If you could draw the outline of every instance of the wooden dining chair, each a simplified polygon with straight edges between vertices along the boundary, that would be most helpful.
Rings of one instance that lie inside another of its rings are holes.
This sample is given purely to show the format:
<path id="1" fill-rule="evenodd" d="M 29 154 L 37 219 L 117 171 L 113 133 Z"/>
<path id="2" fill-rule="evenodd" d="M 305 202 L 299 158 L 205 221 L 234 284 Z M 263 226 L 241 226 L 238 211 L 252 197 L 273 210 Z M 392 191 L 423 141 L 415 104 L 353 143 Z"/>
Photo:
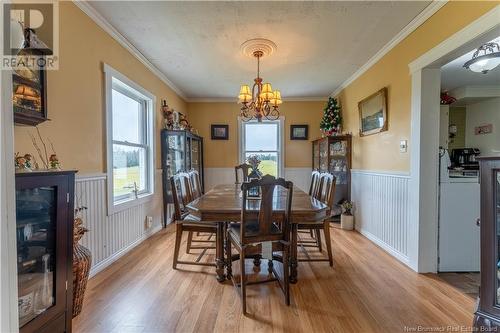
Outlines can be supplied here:
<path id="1" fill-rule="evenodd" d="M 251 168 L 251 166 L 247 164 L 243 164 L 235 166 L 235 182 L 236 184 L 240 184 L 241 183 L 239 180 L 239 170 L 241 170 L 242 176 L 242 182 L 247 182 L 248 180 L 249 171 Z"/>
<path id="2" fill-rule="evenodd" d="M 241 222 L 232 224 L 228 227 L 226 235 L 227 275 L 232 281 L 242 299 L 243 312 L 246 316 L 246 288 L 248 283 L 245 268 L 245 257 L 257 247 L 264 248 L 263 242 L 270 242 L 271 251 L 281 251 L 283 267 L 282 279 L 274 268 L 273 259 L 269 259 L 268 268 L 271 278 L 264 280 L 252 282 L 251 284 L 278 281 L 285 295 L 286 304 L 290 305 L 289 271 L 290 243 L 290 216 L 293 191 L 293 183 L 282 178 L 277 179 L 269 174 L 258 180 L 254 179 L 250 182 L 241 184 L 242 199 Z M 280 214 L 273 205 L 273 194 L 277 186 L 281 186 L 286 189 L 286 199 L 284 207 L 280 207 Z M 231 253 L 232 245 L 238 251 L 240 264 L 240 278 L 239 284 L 232 274 L 232 262 L 233 258 Z M 260 187 L 261 195 L 261 200 L 246 199 L 249 188 Z"/>
<path id="3" fill-rule="evenodd" d="M 320 177 L 318 190 L 313 197 L 327 205 L 327 214 L 325 219 L 321 221 L 305 222 L 300 222 L 298 225 L 298 230 L 314 231 L 316 239 L 313 242 L 303 241 L 297 245 L 303 249 L 306 255 L 305 259 L 301 258 L 297 260 L 310 262 L 317 261 L 328 261 L 331 267 L 333 264 L 333 258 L 330 231 L 330 220 L 334 203 L 336 183 L 336 177 L 329 173 L 321 173 Z M 321 239 L 321 231 L 323 231 L 327 250 L 327 258 L 311 258 L 307 252 L 306 247 L 310 247 L 312 243 L 314 247 L 318 247 L 319 251 L 322 252 Z"/>
<path id="4" fill-rule="evenodd" d="M 315 197 L 317 196 L 319 190 L 320 178 L 320 172 L 316 170 L 313 170 L 311 176 L 311 181 L 309 191 L 309 195 Z"/>
<path id="5" fill-rule="evenodd" d="M 212 222 L 205 222 L 192 215 L 187 212 L 186 205 L 191 201 L 190 192 L 190 186 L 189 175 L 185 173 L 180 173 L 170 178 L 171 188 L 173 198 L 174 210 L 174 217 L 176 228 L 176 235 L 174 248 L 173 269 L 177 269 L 178 264 L 200 265 L 207 266 L 215 266 L 215 263 L 210 263 L 200 262 L 201 258 L 205 253 L 207 249 L 215 249 L 215 241 L 209 241 L 214 245 L 209 246 L 195 247 L 190 248 L 198 248 L 204 250 L 199 257 L 194 261 L 179 261 L 179 254 L 180 246 L 183 232 L 200 232 L 214 234 L 217 232 L 217 225 Z"/>
<path id="6" fill-rule="evenodd" d="M 187 173 L 189 182 L 189 202 L 190 202 L 202 196 L 203 193 L 201 185 L 201 180 L 200 175 L 198 171 L 193 169 Z M 188 234 L 186 250 L 186 253 L 190 253 L 192 249 L 203 249 L 207 247 L 202 246 L 211 243 L 213 234 L 208 234 L 197 232 L 195 237 L 203 237 L 206 239 L 198 239 L 194 237 L 194 233 L 190 231 Z M 199 246 L 192 246 L 193 242 L 194 243 L 202 244 Z"/>

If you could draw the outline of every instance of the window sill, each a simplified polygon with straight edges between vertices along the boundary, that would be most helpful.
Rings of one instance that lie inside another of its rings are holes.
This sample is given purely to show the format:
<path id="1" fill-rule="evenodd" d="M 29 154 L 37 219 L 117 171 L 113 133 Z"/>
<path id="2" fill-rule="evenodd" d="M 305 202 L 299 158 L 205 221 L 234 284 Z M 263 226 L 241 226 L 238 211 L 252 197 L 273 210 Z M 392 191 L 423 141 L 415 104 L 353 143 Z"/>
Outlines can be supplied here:
<path id="1" fill-rule="evenodd" d="M 150 201 L 153 199 L 154 193 L 147 193 L 139 195 L 137 198 L 130 198 L 124 199 L 114 202 L 110 205 L 108 205 L 108 216 L 119 212 L 128 209 L 133 208 Z"/>

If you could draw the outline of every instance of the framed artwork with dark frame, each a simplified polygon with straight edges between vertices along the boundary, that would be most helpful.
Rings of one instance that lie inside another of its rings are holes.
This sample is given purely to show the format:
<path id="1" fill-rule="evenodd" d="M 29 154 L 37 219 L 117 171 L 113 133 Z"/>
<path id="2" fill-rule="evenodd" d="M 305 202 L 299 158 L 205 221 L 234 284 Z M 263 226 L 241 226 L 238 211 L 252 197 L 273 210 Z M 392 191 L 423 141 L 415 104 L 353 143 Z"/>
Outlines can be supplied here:
<path id="1" fill-rule="evenodd" d="M 290 125 L 290 140 L 308 140 L 308 125 Z"/>
<path id="2" fill-rule="evenodd" d="M 229 126 L 227 125 L 213 124 L 211 126 L 211 139 L 214 140 L 228 140 L 229 138 L 229 129 L 228 131 Z"/>
<path id="3" fill-rule="evenodd" d="M 47 94 L 46 89 L 47 85 L 46 76 L 46 70 L 42 68 L 37 68 L 23 67 L 14 70 L 12 79 L 13 89 L 12 101 L 13 105 L 14 122 L 20 124 L 35 126 L 47 120 Z M 39 55 L 34 54 L 35 57 L 39 57 Z"/>
<path id="4" fill-rule="evenodd" d="M 387 88 L 384 87 L 375 93 L 364 99 L 358 103 L 360 122 L 360 136 L 365 136 L 382 132 L 388 130 L 388 118 L 387 95 Z"/>

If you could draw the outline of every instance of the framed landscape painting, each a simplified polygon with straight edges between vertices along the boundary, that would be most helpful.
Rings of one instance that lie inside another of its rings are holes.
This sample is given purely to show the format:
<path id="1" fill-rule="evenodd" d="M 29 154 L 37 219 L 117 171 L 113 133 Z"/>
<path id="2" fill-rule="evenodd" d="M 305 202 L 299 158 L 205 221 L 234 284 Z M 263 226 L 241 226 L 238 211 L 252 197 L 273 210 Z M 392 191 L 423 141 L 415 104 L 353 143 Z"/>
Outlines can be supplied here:
<path id="1" fill-rule="evenodd" d="M 290 125 L 290 140 L 308 140 L 308 125 Z"/>
<path id="2" fill-rule="evenodd" d="M 360 136 L 365 136 L 382 132 L 388 130 L 387 105 L 387 88 L 383 88 L 375 93 L 359 102 L 358 104 L 360 119 Z"/>
<path id="3" fill-rule="evenodd" d="M 214 140 L 228 140 L 229 136 L 228 125 L 224 125 L 212 124 L 211 127 L 211 139 Z"/>

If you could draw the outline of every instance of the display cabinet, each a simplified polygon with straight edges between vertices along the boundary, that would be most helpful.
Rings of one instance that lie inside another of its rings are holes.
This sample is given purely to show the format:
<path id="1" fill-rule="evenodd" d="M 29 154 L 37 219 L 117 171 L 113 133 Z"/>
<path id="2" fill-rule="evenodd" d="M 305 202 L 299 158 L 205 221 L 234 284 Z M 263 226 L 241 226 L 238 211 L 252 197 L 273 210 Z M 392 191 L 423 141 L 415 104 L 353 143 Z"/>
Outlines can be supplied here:
<path id="1" fill-rule="evenodd" d="M 199 172 L 201 180 L 202 192 L 204 188 L 203 148 L 203 138 L 188 131 L 182 130 L 169 130 L 163 129 L 161 132 L 161 157 L 164 209 L 164 220 L 166 224 L 168 216 L 167 210 L 168 204 L 173 203 L 172 192 L 171 194 L 169 178 L 179 172 L 194 170 Z"/>
<path id="2" fill-rule="evenodd" d="M 480 164 L 480 195 L 481 209 L 480 218 L 477 223 L 480 224 L 481 242 L 481 284 L 478 304 L 474 319 L 474 324 L 478 332 L 491 332 L 499 330 L 500 324 L 500 157 L 478 157 Z"/>
<path id="3" fill-rule="evenodd" d="M 16 239 L 17 259 L 18 307 L 20 332 L 71 332 L 72 306 L 72 266 L 74 199 L 74 171 L 62 171 L 60 172 L 24 172 L 16 174 Z"/>
<path id="4" fill-rule="evenodd" d="M 313 147 L 312 160 L 313 169 L 322 172 L 330 172 L 336 177 L 337 181 L 335 197 L 336 204 L 344 200 L 350 200 L 351 187 L 352 139 L 351 135 L 343 135 L 341 136 L 333 136 L 321 138 L 313 141 L 312 145 Z"/>

